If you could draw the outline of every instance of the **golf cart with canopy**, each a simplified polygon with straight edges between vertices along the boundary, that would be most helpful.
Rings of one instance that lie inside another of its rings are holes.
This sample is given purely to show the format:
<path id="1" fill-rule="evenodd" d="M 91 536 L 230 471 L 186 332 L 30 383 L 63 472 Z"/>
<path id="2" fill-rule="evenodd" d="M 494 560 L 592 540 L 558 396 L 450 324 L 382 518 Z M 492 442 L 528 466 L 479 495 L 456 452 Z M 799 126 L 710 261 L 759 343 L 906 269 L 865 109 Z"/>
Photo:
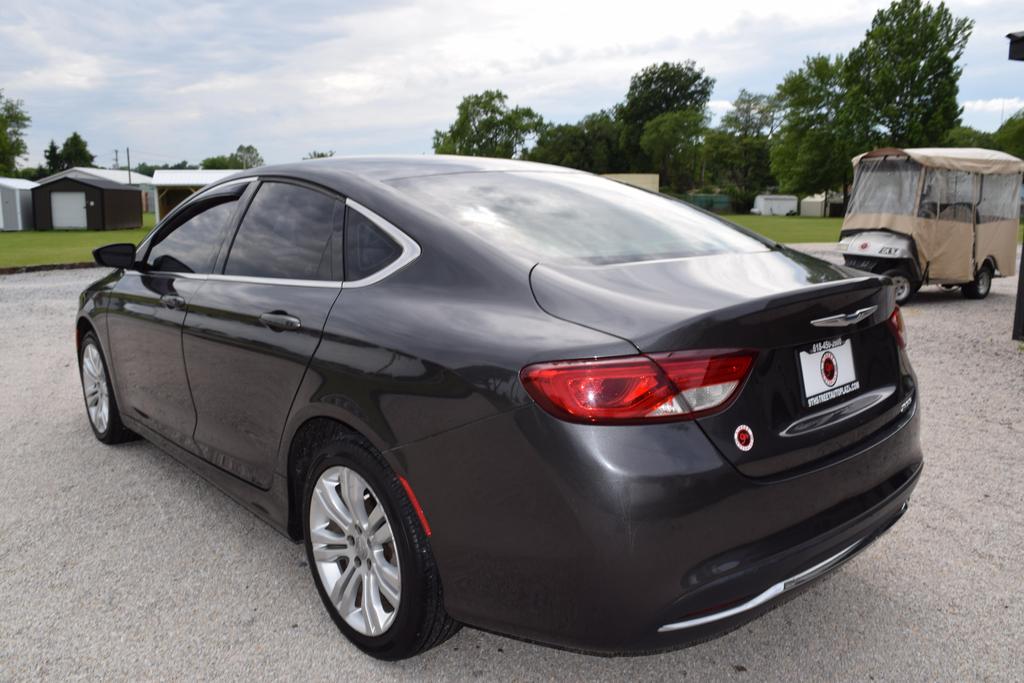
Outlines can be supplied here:
<path id="1" fill-rule="evenodd" d="M 891 277 L 895 283 L 897 303 L 906 303 L 924 283 L 960 287 L 966 298 L 981 299 L 988 295 L 993 277 L 1015 275 L 1020 211 L 1020 194 L 1024 161 L 1006 153 L 976 148 L 926 148 L 912 149 L 882 148 L 854 157 L 854 183 L 839 242 L 846 265 Z"/>

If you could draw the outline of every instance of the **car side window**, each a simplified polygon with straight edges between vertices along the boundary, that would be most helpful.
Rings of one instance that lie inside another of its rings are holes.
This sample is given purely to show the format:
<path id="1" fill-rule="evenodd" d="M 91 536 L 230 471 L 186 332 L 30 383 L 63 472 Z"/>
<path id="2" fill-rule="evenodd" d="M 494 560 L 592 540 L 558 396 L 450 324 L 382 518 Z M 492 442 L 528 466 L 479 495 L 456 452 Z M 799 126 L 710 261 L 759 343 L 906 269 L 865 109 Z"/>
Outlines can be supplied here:
<path id="1" fill-rule="evenodd" d="M 229 275 L 306 280 L 341 280 L 341 275 L 332 269 L 331 244 L 336 222 L 340 224 L 344 209 L 344 202 L 317 191 L 286 183 L 266 182 L 260 186 L 242 221 L 229 253 L 224 272 Z"/>
<path id="2" fill-rule="evenodd" d="M 386 267 L 398 258 L 402 252 L 402 248 L 390 237 L 369 219 L 357 210 L 349 207 L 346 214 L 345 228 L 344 257 L 346 280 L 351 281 L 361 280 Z"/>
<path id="3" fill-rule="evenodd" d="M 233 215 L 238 203 L 237 198 L 231 198 L 203 209 L 160 237 L 150 248 L 146 261 L 147 270 L 155 271 L 208 274 L 212 272 L 221 245 L 227 234 Z"/>

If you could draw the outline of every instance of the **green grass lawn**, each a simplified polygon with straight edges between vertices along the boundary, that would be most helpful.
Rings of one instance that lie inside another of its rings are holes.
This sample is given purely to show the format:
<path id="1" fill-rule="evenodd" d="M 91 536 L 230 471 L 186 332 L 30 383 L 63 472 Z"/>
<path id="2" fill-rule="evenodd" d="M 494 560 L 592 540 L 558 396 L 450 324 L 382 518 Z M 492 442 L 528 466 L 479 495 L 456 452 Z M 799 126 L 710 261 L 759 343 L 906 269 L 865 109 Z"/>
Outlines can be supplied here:
<path id="1" fill-rule="evenodd" d="M 767 216 L 735 214 L 722 216 L 731 221 L 776 241 L 784 243 L 833 242 L 838 241 L 842 218 L 820 218 L 793 216 Z"/>
<path id="2" fill-rule="evenodd" d="M 13 232 L 0 232 L 0 268 L 76 263 L 92 261 L 92 250 L 103 245 L 120 242 L 129 242 L 137 244 L 147 235 L 154 225 L 154 213 L 143 214 L 143 225 L 142 229 L 101 231 L 69 230 Z"/>

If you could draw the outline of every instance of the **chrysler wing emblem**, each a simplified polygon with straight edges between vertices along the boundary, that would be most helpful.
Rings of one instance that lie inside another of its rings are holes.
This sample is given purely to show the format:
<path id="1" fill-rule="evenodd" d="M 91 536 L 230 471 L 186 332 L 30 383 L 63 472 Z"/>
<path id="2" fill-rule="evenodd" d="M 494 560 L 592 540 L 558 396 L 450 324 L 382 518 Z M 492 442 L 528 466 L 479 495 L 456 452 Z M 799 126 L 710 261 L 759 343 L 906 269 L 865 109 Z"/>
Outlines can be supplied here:
<path id="1" fill-rule="evenodd" d="M 856 324 L 872 315 L 878 309 L 877 305 L 872 305 L 847 314 L 841 314 L 812 320 L 811 324 L 818 327 L 844 327 Z"/>

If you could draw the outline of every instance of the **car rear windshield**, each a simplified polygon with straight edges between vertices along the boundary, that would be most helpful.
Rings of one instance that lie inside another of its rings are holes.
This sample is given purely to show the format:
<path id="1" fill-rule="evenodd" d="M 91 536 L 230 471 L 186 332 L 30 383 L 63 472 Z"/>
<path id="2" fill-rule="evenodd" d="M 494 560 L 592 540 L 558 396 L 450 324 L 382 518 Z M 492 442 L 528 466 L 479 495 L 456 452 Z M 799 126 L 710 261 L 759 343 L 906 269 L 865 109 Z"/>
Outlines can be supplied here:
<path id="1" fill-rule="evenodd" d="M 727 223 L 675 200 L 590 174 L 554 172 L 479 172 L 414 177 L 388 181 L 415 201 L 501 247 L 542 260 L 575 261 L 602 264 L 727 253 L 765 251 L 766 245 Z"/>

